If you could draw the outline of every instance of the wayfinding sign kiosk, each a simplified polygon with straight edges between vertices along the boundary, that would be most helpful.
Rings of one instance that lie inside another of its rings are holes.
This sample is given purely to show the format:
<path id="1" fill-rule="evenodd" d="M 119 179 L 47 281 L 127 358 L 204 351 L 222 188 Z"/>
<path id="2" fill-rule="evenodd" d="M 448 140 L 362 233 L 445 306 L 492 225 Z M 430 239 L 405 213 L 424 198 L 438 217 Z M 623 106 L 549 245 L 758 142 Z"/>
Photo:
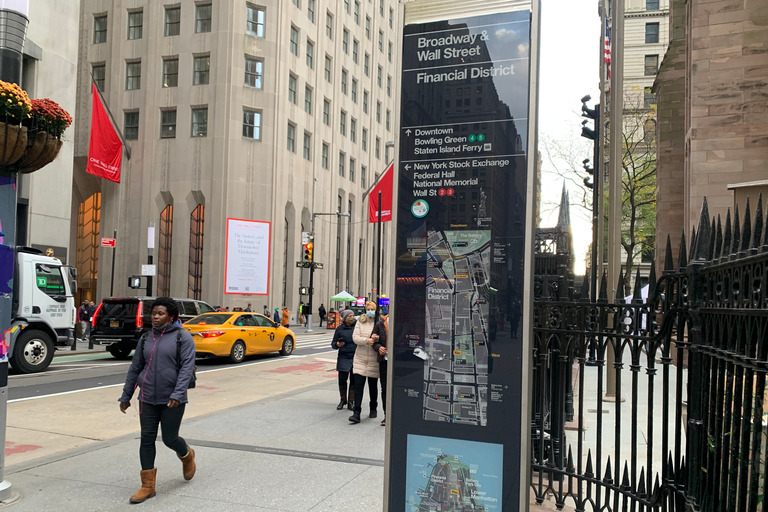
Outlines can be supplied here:
<path id="1" fill-rule="evenodd" d="M 535 125 L 538 58 L 538 2 L 489 0 L 469 1 L 417 0 L 406 3 L 402 47 L 401 120 L 396 181 L 396 281 L 393 301 L 389 360 L 391 383 L 387 414 L 388 426 L 385 509 L 394 512 L 508 512 L 527 508 L 530 424 L 529 402 L 534 214 Z"/>

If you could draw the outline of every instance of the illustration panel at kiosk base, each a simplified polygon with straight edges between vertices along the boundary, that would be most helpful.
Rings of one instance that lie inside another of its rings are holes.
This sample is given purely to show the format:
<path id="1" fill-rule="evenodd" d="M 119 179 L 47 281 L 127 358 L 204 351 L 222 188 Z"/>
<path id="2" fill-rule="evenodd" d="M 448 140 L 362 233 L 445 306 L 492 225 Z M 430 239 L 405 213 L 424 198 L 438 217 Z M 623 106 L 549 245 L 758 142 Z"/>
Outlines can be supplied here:
<path id="1" fill-rule="evenodd" d="M 405 509 L 409 512 L 496 512 L 502 510 L 502 483 L 503 445 L 462 440 L 414 435 L 408 435 L 407 452 L 407 504 Z"/>
<path id="2" fill-rule="evenodd" d="M 491 233 L 488 229 L 487 230 L 443 231 L 429 232 L 427 245 L 426 322 L 424 365 L 424 419 L 480 426 L 487 425 L 489 357 L 488 301 L 491 251 L 490 247 Z"/>

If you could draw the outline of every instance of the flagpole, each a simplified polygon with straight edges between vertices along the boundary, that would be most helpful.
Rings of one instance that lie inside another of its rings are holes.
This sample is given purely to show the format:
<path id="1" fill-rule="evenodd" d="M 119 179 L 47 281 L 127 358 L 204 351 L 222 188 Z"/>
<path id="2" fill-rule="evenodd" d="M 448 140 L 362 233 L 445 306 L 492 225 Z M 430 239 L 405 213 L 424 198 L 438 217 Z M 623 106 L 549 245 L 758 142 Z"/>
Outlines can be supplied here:
<path id="1" fill-rule="evenodd" d="M 379 314 L 379 308 L 381 293 L 381 258 L 382 214 L 382 191 L 378 190 L 378 205 L 377 228 L 377 242 L 376 283 L 376 319 L 378 322 Z"/>

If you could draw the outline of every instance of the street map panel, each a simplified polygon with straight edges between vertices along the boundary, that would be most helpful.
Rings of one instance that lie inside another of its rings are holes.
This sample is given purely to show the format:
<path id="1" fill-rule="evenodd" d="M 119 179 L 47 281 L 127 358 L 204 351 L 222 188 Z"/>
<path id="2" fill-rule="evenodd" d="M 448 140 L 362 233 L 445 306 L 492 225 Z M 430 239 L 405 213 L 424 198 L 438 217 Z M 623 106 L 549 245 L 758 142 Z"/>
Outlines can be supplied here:
<path id="1" fill-rule="evenodd" d="M 428 233 L 427 254 L 427 280 L 424 382 L 424 420 L 450 422 L 481 426 L 487 426 L 489 356 L 490 352 L 488 330 L 489 307 L 488 302 L 491 251 L 490 246 L 491 234 L 490 230 L 467 230 L 463 231 L 436 231 Z"/>

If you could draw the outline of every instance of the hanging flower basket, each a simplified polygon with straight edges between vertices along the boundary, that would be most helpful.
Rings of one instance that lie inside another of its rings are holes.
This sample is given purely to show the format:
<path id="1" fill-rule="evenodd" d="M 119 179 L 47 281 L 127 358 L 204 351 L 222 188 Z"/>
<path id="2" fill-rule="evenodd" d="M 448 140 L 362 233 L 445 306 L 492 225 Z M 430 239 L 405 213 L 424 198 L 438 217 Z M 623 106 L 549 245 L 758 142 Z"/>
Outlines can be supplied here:
<path id="1" fill-rule="evenodd" d="M 28 143 L 21 159 L 16 164 L 19 173 L 30 173 L 38 170 L 52 162 L 57 156 L 63 144 L 61 140 L 54 136 L 37 128 L 37 130 L 29 130 Z"/>
<path id="2" fill-rule="evenodd" d="M 0 122 L 0 166 L 7 166 L 15 164 L 21 157 L 27 147 L 28 139 L 27 127 L 16 124 L 12 124 L 4 122 Z"/>

